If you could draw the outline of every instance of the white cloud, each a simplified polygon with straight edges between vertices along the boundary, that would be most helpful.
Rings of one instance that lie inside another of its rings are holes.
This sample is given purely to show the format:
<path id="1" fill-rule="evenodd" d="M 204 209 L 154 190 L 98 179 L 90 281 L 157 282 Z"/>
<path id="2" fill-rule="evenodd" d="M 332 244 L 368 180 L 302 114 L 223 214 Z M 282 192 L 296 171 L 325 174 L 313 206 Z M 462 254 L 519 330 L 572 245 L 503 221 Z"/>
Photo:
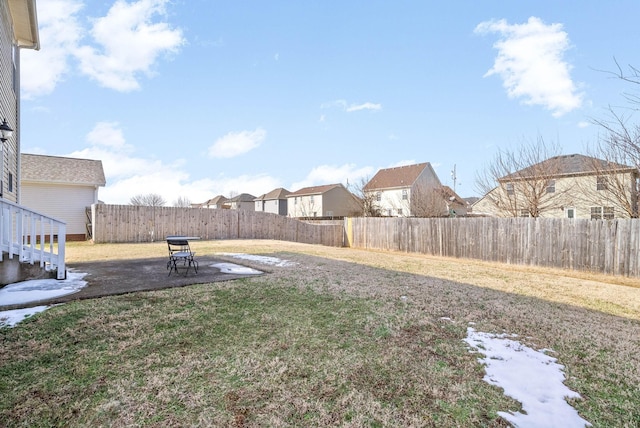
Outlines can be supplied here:
<path id="1" fill-rule="evenodd" d="M 185 43 L 181 29 L 173 29 L 165 22 L 152 22 L 156 15 L 164 16 L 166 0 L 140 0 L 133 3 L 117 0 L 105 17 L 93 19 L 93 26 L 90 32 L 98 47 L 85 45 L 79 48 L 76 54 L 80 62 L 81 71 L 96 80 L 103 86 L 123 92 L 139 89 L 138 75 L 142 74 L 151 75 L 153 65 L 161 54 L 172 53 Z"/>
<path id="2" fill-rule="evenodd" d="M 266 137 L 266 131 L 261 128 L 259 128 L 254 131 L 249 131 L 231 132 L 220 138 L 207 150 L 210 158 L 230 158 L 244 154 L 258 147 L 263 142 Z"/>
<path id="3" fill-rule="evenodd" d="M 39 51 L 29 50 L 21 50 L 21 90 L 23 98 L 27 99 L 51 93 L 70 70 L 70 55 L 76 48 L 83 35 L 83 30 L 78 21 L 77 15 L 83 7 L 82 2 L 74 0 L 51 0 L 38 3 L 38 17 L 41 46 Z"/>
<path id="4" fill-rule="evenodd" d="M 579 92 L 570 75 L 571 65 L 562 57 L 570 47 L 569 39 L 561 24 L 544 24 L 539 18 L 531 17 L 525 24 L 508 24 L 505 20 L 481 22 L 475 29 L 476 34 L 497 33 L 502 37 L 493 46 L 499 51 L 493 66 L 484 77 L 496 74 L 500 76 L 510 98 L 522 99 L 525 104 L 543 106 L 552 112 L 554 117 L 558 117 L 582 106 L 584 94 Z"/>
<path id="5" fill-rule="evenodd" d="M 180 197 L 185 197 L 194 203 L 203 202 L 219 194 L 228 195 L 232 193 L 250 193 L 257 196 L 282 186 L 279 180 L 263 174 L 253 176 L 243 175 L 236 177 L 221 177 L 193 180 L 187 171 L 185 159 L 177 159 L 169 164 L 157 159 L 135 156 L 135 147 L 126 143 L 123 133 L 117 122 L 99 122 L 87 135 L 88 147 L 66 155 L 72 157 L 102 160 L 107 181 L 107 185 L 99 190 L 99 199 L 108 204 L 128 204 L 132 196 L 153 193 L 161 195 L 169 206 Z"/>
<path id="6" fill-rule="evenodd" d="M 374 167 L 365 167 L 357 168 L 355 164 L 345 164 L 340 166 L 328 165 L 324 165 L 318 166 L 312 169 L 305 179 L 299 182 L 293 183 L 291 191 L 294 191 L 311 186 L 332 184 L 341 183 L 346 184 L 347 182 L 351 184 L 357 185 L 362 179 L 366 179 L 373 175 L 374 171 Z"/>
<path id="7" fill-rule="evenodd" d="M 50 0 L 38 4 L 38 19 L 40 27 L 41 51 L 22 51 L 21 66 L 21 87 L 24 98 L 30 98 L 51 93 L 59 82 L 72 71 L 72 66 L 77 65 L 82 73 L 94 79 L 102 86 L 124 92 L 140 89 L 140 75 L 153 75 L 153 66 L 161 55 L 175 53 L 185 42 L 182 31 L 171 27 L 168 23 L 156 20 L 157 17 L 165 18 L 165 6 L 168 0 L 141 0 L 131 3 L 121 0 L 117 0 L 109 10 L 106 16 L 92 19 L 90 28 L 84 27 L 79 16 L 84 4 L 77 0 Z"/>
<path id="8" fill-rule="evenodd" d="M 371 110 L 376 111 L 381 109 L 382 108 L 381 104 L 372 103 L 370 102 L 366 102 L 366 103 L 355 105 L 357 104 L 352 104 L 346 108 L 346 112 L 351 112 L 365 110 Z"/>
<path id="9" fill-rule="evenodd" d="M 321 108 L 325 109 L 328 108 L 338 108 L 343 110 L 347 112 L 354 112 L 364 110 L 368 110 L 377 111 L 382 109 L 382 105 L 377 103 L 366 102 L 361 104 L 349 104 L 346 100 L 341 99 L 321 104 Z"/>

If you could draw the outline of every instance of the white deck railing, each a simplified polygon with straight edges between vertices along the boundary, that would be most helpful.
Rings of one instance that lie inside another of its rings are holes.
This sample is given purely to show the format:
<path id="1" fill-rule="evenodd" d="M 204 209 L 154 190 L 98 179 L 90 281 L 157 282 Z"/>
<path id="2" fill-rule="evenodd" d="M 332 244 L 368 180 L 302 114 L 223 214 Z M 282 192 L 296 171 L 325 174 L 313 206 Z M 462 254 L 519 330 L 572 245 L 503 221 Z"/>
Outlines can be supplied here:
<path id="1" fill-rule="evenodd" d="M 0 199 L 0 263 L 4 260 L 5 254 L 10 260 L 17 256 L 20 262 L 33 264 L 37 263 L 46 270 L 57 270 L 57 279 L 66 279 L 65 257 L 66 223 L 34 211 L 9 201 Z M 57 246 L 55 242 L 57 238 Z"/>

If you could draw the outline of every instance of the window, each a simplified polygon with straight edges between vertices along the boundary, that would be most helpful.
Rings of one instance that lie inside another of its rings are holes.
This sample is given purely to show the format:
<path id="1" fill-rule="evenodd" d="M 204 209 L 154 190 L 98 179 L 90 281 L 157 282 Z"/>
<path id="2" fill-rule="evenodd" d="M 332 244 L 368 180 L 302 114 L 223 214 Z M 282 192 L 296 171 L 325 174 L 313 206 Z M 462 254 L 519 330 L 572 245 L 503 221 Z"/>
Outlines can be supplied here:
<path id="1" fill-rule="evenodd" d="M 376 192 L 376 201 L 379 202 L 381 201 L 381 192 Z"/>
<path id="2" fill-rule="evenodd" d="M 402 192 L 402 200 L 407 200 L 408 198 L 408 194 L 407 189 L 403 189 Z"/>
<path id="3" fill-rule="evenodd" d="M 521 210 L 520 211 L 520 217 L 530 217 L 530 214 L 528 210 L 524 209 L 523 209 Z"/>
<path id="4" fill-rule="evenodd" d="M 566 217 L 571 219 L 575 218 L 575 208 L 567 208 L 565 209 Z"/>
<path id="5" fill-rule="evenodd" d="M 598 176 L 596 180 L 597 180 L 596 185 L 596 189 L 600 191 L 601 190 L 605 190 L 607 189 L 607 185 L 606 178 L 603 176 Z"/>
<path id="6" fill-rule="evenodd" d="M 13 192 L 13 174 L 11 173 L 9 173 L 8 178 L 8 192 Z"/>
<path id="7" fill-rule="evenodd" d="M 601 219 L 610 220 L 615 218 L 615 212 L 614 207 L 602 207 L 598 206 L 596 207 L 591 207 L 591 219 Z"/>
<path id="8" fill-rule="evenodd" d="M 399 216 L 402 216 L 403 212 L 403 211 L 400 207 L 397 211 Z"/>
<path id="9" fill-rule="evenodd" d="M 603 219 L 610 220 L 614 219 L 614 208 L 612 207 L 603 207 Z"/>
<path id="10" fill-rule="evenodd" d="M 507 195 L 514 195 L 514 187 L 513 183 L 507 183 L 506 186 L 506 191 Z"/>
<path id="11" fill-rule="evenodd" d="M 556 184 L 555 180 L 552 179 L 547 182 L 546 193 L 554 193 L 556 189 L 555 184 Z"/>
<path id="12" fill-rule="evenodd" d="M 310 198 L 310 203 L 314 203 L 314 195 L 311 195 Z"/>

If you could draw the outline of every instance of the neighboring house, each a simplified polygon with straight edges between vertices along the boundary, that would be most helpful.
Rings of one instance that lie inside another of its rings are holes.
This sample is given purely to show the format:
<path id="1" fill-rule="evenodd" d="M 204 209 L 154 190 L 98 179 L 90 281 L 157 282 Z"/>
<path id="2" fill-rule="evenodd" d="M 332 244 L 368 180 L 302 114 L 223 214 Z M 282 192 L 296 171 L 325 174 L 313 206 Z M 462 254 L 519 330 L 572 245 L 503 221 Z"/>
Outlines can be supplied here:
<path id="1" fill-rule="evenodd" d="M 320 217 L 329 218 L 351 216 L 359 214 L 361 210 L 361 205 L 359 200 L 341 184 L 332 184 L 327 185 L 308 187 L 304 188 L 292 193 L 287 196 L 288 212 L 289 217 L 305 218 Z"/>
<path id="2" fill-rule="evenodd" d="M 440 194 L 442 198 L 443 202 L 443 209 L 444 213 L 450 217 L 455 217 L 466 216 L 469 211 L 469 205 L 466 200 L 462 198 L 452 189 L 448 186 L 443 186 L 437 190 Z"/>
<path id="3" fill-rule="evenodd" d="M 226 208 L 225 205 L 227 203 L 228 199 L 222 195 L 219 195 L 197 206 L 201 208 L 218 209 Z"/>
<path id="4" fill-rule="evenodd" d="M 254 200 L 255 206 L 255 211 L 262 212 L 267 212 L 286 216 L 288 213 L 288 208 L 287 197 L 291 192 L 283 188 L 277 188 L 268 193 L 262 195 Z"/>
<path id="5" fill-rule="evenodd" d="M 85 240 L 90 234 L 87 228 L 88 220 L 86 210 L 93 204 L 98 203 L 98 189 L 106 184 L 102 161 L 96 160 L 29 154 L 21 154 L 21 161 L 22 172 L 21 177 L 21 200 L 24 205 L 36 211 L 66 222 L 67 240 Z"/>
<path id="6" fill-rule="evenodd" d="M 448 210 L 443 201 L 443 195 L 437 192 L 443 186 L 429 162 L 379 170 L 369 182 L 364 186 L 363 191 L 366 199 L 372 201 L 372 205 L 378 215 L 402 217 L 415 216 L 440 216 L 448 214 Z"/>
<path id="7" fill-rule="evenodd" d="M 474 215 L 480 215 L 502 217 L 529 217 L 602 219 L 625 218 L 637 216 L 638 204 L 637 184 L 638 180 L 638 173 L 636 168 L 578 154 L 553 157 L 532 166 L 500 178 L 496 187 L 472 206 Z"/>
<path id="8" fill-rule="evenodd" d="M 245 210 L 252 211 L 254 210 L 254 201 L 256 198 L 255 196 L 247 193 L 243 193 L 229 199 L 224 205 L 230 209 L 240 210 L 239 209 Z"/>

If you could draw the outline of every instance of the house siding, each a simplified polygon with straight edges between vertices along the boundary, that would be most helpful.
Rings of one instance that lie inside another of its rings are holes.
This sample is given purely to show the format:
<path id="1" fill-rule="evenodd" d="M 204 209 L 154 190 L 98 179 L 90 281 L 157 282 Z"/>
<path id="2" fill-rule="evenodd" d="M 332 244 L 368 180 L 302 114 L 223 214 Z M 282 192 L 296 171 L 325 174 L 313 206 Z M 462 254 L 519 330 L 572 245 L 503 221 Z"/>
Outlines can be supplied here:
<path id="1" fill-rule="evenodd" d="M 540 218 L 567 218 L 567 208 L 573 208 L 576 219 L 591 219 L 591 207 L 614 207 L 614 218 L 630 218 L 628 212 L 605 190 L 597 190 L 597 180 L 594 174 L 580 176 L 560 177 L 555 179 L 555 196 L 554 207 L 541 212 Z M 473 213 L 477 215 L 484 215 L 498 217 L 512 217 L 510 212 L 501 210 L 491 201 L 491 197 L 505 191 L 501 187 L 497 187 L 486 196 L 473 205 Z M 628 173 L 617 175 L 628 183 L 629 193 L 630 198 L 633 176 Z M 517 209 L 528 209 L 524 204 Z"/>
<path id="2" fill-rule="evenodd" d="M 15 62 L 14 64 L 13 31 L 12 22 L 7 2 L 3 1 L 0 4 L 0 18 L 2 22 L 0 29 L 0 121 L 6 119 L 8 124 L 14 131 L 14 135 L 2 145 L 0 153 L 2 157 L 2 170 L 0 178 L 2 182 L 1 197 L 14 202 L 18 202 L 19 187 L 18 164 L 19 145 L 18 106 L 18 95 L 15 90 L 17 83 L 14 79 L 18 77 L 19 50 L 15 48 Z M 13 177 L 13 190 L 9 191 L 9 176 Z"/>
<path id="3" fill-rule="evenodd" d="M 410 205 L 409 203 L 411 196 L 410 187 L 399 189 L 391 189 L 380 191 L 380 201 L 378 202 L 380 210 L 380 215 L 385 216 L 407 216 L 411 215 Z M 402 199 L 403 190 L 407 191 L 407 200 Z"/>
<path id="4" fill-rule="evenodd" d="M 336 187 L 325 193 L 322 198 L 324 207 L 322 213 L 322 217 L 341 217 L 355 215 L 359 210 L 359 205 L 351 193 L 343 187 Z"/>
<path id="5" fill-rule="evenodd" d="M 33 210 L 65 222 L 67 223 L 67 235 L 85 236 L 87 219 L 85 209 L 95 203 L 97 203 L 97 188 L 89 186 L 35 183 L 22 183 L 22 198 L 23 204 Z"/>

